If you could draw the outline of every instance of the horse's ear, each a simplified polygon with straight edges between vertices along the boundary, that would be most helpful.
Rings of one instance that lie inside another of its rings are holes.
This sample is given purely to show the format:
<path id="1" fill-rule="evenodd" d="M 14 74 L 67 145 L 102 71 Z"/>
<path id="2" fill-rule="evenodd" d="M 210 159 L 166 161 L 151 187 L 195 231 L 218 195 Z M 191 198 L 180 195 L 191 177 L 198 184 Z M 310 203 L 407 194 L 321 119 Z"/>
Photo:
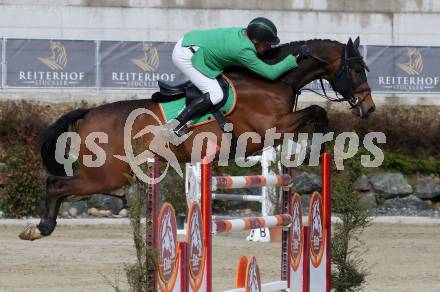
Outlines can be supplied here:
<path id="1" fill-rule="evenodd" d="M 354 42 L 354 48 L 357 49 L 359 48 L 360 42 L 360 37 L 358 36 Z"/>
<path id="2" fill-rule="evenodd" d="M 354 42 L 354 45 L 355 55 L 360 56 L 361 56 L 361 54 L 359 50 L 360 44 L 360 37 L 358 36 Z"/>
<path id="3" fill-rule="evenodd" d="M 354 55 L 355 51 L 352 39 L 350 37 L 349 40 L 346 46 L 346 53 L 347 57 L 355 56 Z"/>

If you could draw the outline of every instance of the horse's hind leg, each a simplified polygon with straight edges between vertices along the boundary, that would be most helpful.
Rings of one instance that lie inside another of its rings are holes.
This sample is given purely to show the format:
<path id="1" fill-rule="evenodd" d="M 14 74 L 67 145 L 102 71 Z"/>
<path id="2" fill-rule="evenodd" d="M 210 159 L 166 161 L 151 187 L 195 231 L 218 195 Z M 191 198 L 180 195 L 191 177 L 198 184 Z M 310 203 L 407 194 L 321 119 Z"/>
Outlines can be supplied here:
<path id="1" fill-rule="evenodd" d="M 42 203 L 42 211 L 40 222 L 37 226 L 33 225 L 28 226 L 19 236 L 21 239 L 28 240 L 35 240 L 51 234 L 54 230 L 56 226 L 56 221 L 60 206 L 62 202 L 66 197 L 73 196 L 79 197 L 89 195 L 95 193 L 99 193 L 112 190 L 123 186 L 126 182 L 126 178 L 123 176 L 119 176 L 115 175 L 113 180 L 97 180 L 95 175 L 100 174 L 105 176 L 106 172 L 105 169 L 96 170 L 95 172 L 81 172 L 73 177 L 51 176 L 48 177 L 46 183 L 46 195 Z"/>
<path id="2" fill-rule="evenodd" d="M 53 232 L 56 226 L 56 220 L 62 201 L 67 197 L 71 195 L 77 195 L 80 190 L 78 186 L 81 186 L 81 191 L 89 192 L 93 187 L 88 181 L 77 176 L 71 177 L 49 176 L 46 182 L 46 196 L 43 201 L 41 220 L 37 227 L 42 236 L 48 236 Z"/>
<path id="3" fill-rule="evenodd" d="M 77 176 L 70 177 L 54 176 L 49 176 L 46 181 L 46 193 L 40 205 L 41 218 L 40 222 L 37 226 L 33 225 L 30 225 L 18 236 L 22 239 L 27 240 L 34 240 L 51 234 L 54 230 L 56 226 L 56 221 L 60 206 L 64 198 L 74 193 L 77 188 L 76 185 L 80 184 L 79 180 Z"/>

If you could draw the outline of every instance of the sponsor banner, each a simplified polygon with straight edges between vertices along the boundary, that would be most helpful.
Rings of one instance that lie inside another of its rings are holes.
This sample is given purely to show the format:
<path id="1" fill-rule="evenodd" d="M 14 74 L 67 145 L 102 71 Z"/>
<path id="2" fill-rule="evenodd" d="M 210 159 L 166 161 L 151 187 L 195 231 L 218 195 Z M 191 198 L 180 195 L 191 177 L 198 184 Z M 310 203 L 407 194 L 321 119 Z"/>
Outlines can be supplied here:
<path id="1" fill-rule="evenodd" d="M 3 53 L 3 49 L 4 39 L 0 39 L 0 51 L 2 54 L 1 61 L 2 59 L 2 66 L 0 68 L 0 87 L 4 88 L 4 83 L 3 79 L 4 75 L 3 70 L 4 72 L 4 68 L 3 64 L 7 63 L 6 62 L 3 58 L 4 54 Z"/>
<path id="2" fill-rule="evenodd" d="M 133 42 L 101 41 L 100 46 L 100 87 L 105 89 L 108 88 L 119 89 L 123 88 L 130 89 L 137 89 L 158 88 L 157 84 L 158 80 L 174 83 L 185 81 L 185 77 L 172 63 L 171 56 L 175 43 L 167 42 Z"/>
<path id="3" fill-rule="evenodd" d="M 322 86 L 320 80 L 315 80 L 311 82 L 304 87 L 306 89 L 310 89 L 303 92 L 309 92 L 309 90 L 311 90 L 319 92 L 319 93 L 323 93 Z M 323 79 L 323 82 L 324 88 L 327 94 L 333 93 L 333 90 L 329 82 L 328 81 Z"/>
<path id="4" fill-rule="evenodd" d="M 367 63 L 371 71 L 367 74 L 369 84 L 373 91 L 380 92 L 406 93 L 411 92 L 437 93 L 440 92 L 440 72 L 439 68 L 440 52 L 440 48 L 428 47 L 414 47 L 368 46 L 367 55 Z"/>
<path id="5" fill-rule="evenodd" d="M 6 77 L 5 83 L 6 87 L 40 87 L 49 88 L 96 87 L 96 46 L 95 41 L 53 40 L 8 39 L 6 43 Z"/>
<path id="6" fill-rule="evenodd" d="M 138 42 L 100 41 L 98 56 L 96 56 L 96 41 L 59 40 L 7 39 L 4 46 L 0 41 L 1 51 L 5 50 L 3 63 L 6 64 L 0 72 L 4 87 L 25 88 L 81 88 L 124 89 L 157 89 L 159 80 L 177 84 L 188 79 L 174 66 L 171 57 L 175 42 Z M 369 85 L 373 93 L 440 93 L 440 73 L 438 60 L 440 60 L 440 47 L 362 46 L 359 51 L 366 57 L 366 63 L 372 71 L 367 73 Z M 321 85 L 318 79 L 304 87 L 322 93 Z M 328 82 L 324 80 L 324 85 L 327 93 L 334 93 Z M 99 59 L 99 69 L 95 66 Z"/>

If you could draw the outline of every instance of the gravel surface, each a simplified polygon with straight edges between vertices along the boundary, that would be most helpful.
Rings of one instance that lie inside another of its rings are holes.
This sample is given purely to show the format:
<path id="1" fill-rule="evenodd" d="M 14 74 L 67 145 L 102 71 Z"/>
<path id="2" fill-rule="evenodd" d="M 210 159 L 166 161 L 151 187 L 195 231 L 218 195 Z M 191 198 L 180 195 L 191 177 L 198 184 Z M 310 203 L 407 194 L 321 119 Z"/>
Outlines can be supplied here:
<path id="1" fill-rule="evenodd" d="M 0 291 L 49 291 L 113 291 L 105 276 L 113 283 L 119 274 L 122 287 L 125 287 L 123 269 L 124 264 L 134 261 L 134 253 L 129 224 L 123 218 L 111 221 L 85 221 L 77 221 L 73 224 L 60 223 L 53 235 L 48 238 L 33 242 L 21 241 L 17 236 L 22 229 L 22 221 L 0 221 Z M 440 292 L 440 255 L 438 251 L 440 239 L 440 220 L 432 219 L 397 217 L 383 217 L 377 219 L 360 238 L 366 243 L 368 250 L 363 256 L 370 270 L 365 291 L 409 291 Z M 251 243 L 244 240 L 247 233 L 221 234 L 214 238 L 213 247 L 214 264 L 213 269 L 213 278 L 214 291 L 233 287 L 233 282 L 237 260 L 240 255 L 255 255 L 259 263 L 263 281 L 279 279 L 280 243 Z M 380 223 L 376 222 L 401 222 L 400 224 Z"/>

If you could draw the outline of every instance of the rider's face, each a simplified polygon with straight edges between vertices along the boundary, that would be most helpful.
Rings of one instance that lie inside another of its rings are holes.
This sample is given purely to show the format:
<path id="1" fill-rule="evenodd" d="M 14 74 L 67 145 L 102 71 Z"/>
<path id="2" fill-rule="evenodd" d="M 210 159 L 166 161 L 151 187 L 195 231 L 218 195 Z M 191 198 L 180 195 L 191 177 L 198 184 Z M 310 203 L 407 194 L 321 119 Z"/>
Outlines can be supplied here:
<path id="1" fill-rule="evenodd" d="M 257 51 L 257 54 L 260 55 L 264 54 L 264 52 L 265 52 L 271 48 L 271 45 L 269 43 L 265 42 L 254 42 L 255 47 Z"/>

